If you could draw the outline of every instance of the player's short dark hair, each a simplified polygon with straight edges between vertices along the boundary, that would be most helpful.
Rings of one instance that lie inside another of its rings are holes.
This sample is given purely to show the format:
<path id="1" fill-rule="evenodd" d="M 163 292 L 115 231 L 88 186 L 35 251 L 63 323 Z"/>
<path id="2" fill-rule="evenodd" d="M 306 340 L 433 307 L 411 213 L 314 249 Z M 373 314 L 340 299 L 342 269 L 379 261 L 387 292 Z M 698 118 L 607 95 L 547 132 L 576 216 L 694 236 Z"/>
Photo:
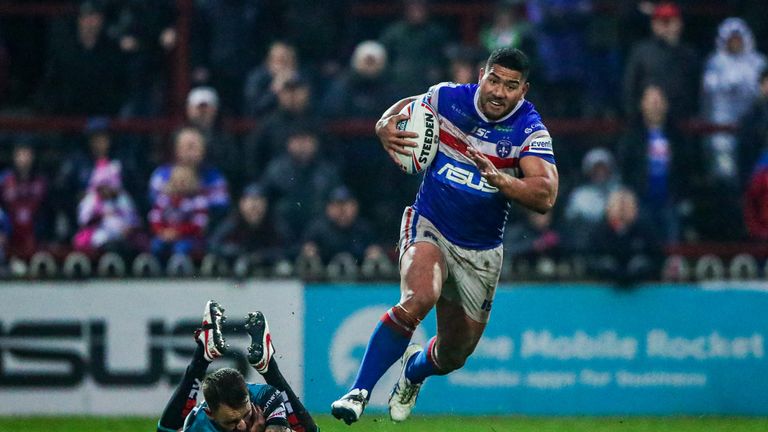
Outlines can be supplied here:
<path id="1" fill-rule="evenodd" d="M 527 55 L 517 48 L 507 47 L 503 47 L 495 50 L 491 53 L 486 62 L 486 70 L 490 69 L 491 66 L 498 65 L 511 70 L 519 71 L 522 75 L 524 79 L 527 79 L 530 72 L 530 61 Z"/>
<path id="2" fill-rule="evenodd" d="M 243 407 L 248 401 L 248 392 L 244 377 L 240 372 L 235 369 L 229 368 L 223 368 L 207 375 L 202 382 L 202 388 L 204 397 L 211 411 L 216 411 L 223 404 L 235 409 Z"/>

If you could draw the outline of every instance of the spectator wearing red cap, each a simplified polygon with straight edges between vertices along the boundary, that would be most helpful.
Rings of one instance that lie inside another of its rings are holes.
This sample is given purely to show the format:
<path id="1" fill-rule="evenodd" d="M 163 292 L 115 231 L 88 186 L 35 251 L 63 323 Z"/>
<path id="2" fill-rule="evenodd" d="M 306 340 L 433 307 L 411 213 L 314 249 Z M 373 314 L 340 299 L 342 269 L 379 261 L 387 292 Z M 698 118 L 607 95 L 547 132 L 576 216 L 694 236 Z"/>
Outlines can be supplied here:
<path id="1" fill-rule="evenodd" d="M 663 2 L 654 7 L 651 17 L 652 36 L 635 44 L 632 48 L 626 64 L 623 86 L 623 97 L 626 115 L 635 118 L 639 115 L 638 107 L 644 89 L 649 85 L 658 85 L 669 100 L 669 114 L 672 119 L 686 118 L 694 114 L 697 89 L 699 61 L 695 51 L 681 40 L 683 21 L 680 9 L 675 3 Z"/>

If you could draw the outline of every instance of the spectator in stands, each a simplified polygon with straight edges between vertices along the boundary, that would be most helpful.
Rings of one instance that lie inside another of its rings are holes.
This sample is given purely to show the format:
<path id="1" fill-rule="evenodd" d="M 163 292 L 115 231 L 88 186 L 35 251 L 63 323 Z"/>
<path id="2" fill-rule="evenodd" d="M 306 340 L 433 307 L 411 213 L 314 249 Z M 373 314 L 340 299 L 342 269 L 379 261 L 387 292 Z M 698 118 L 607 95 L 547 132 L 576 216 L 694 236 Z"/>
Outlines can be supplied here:
<path id="1" fill-rule="evenodd" d="M 51 198 L 56 202 L 56 207 L 63 211 L 69 223 L 74 225 L 77 220 L 77 205 L 85 195 L 92 177 L 94 169 L 98 164 L 119 164 L 121 163 L 112 157 L 112 139 L 108 131 L 108 123 L 103 118 L 95 121 L 91 121 L 86 127 L 85 133 L 88 147 L 88 152 L 78 148 L 67 155 L 56 175 L 53 186 L 55 193 Z"/>
<path id="2" fill-rule="evenodd" d="M 75 35 L 69 34 L 49 50 L 50 56 L 40 92 L 38 104 L 43 111 L 58 114 L 74 115 L 78 114 L 95 115 L 115 115 L 125 100 L 127 79 L 124 66 L 124 58 L 116 44 L 107 38 L 104 31 L 104 12 L 100 2 L 86 1 L 81 4 Z"/>
<path id="3" fill-rule="evenodd" d="M 284 83 L 277 93 L 278 105 L 277 109 L 264 117 L 261 126 L 245 139 L 243 156 L 245 161 L 245 165 L 251 173 L 258 175 L 250 177 L 246 180 L 256 181 L 263 170 L 270 161 L 284 152 L 286 142 L 291 132 L 298 128 L 312 129 L 316 131 L 320 130 L 320 122 L 313 112 L 310 100 L 311 92 L 309 83 L 298 75 Z"/>
<path id="4" fill-rule="evenodd" d="M 531 211 L 526 211 L 505 229 L 504 242 L 504 249 L 505 261 L 525 260 L 532 265 L 541 258 L 548 258 L 555 259 L 560 257 L 562 252 L 562 237 L 559 232 L 553 225 L 552 213 L 541 214 Z M 569 235 L 574 234 L 569 231 Z"/>
<path id="5" fill-rule="evenodd" d="M 648 280 L 658 280 L 663 254 L 661 244 L 655 234 L 656 230 L 641 218 L 636 195 L 630 189 L 619 189 L 610 194 L 606 209 L 606 218 L 594 237 L 593 253 L 588 262 L 589 272 L 597 278 L 611 280 L 622 286 Z"/>
<path id="6" fill-rule="evenodd" d="M 122 114 L 128 116 L 145 116 L 156 115 L 160 113 L 164 87 L 161 83 L 166 63 L 166 56 L 176 45 L 177 35 L 174 27 L 175 3 L 171 0 L 132 0 L 128 1 L 111 2 L 114 23 L 107 28 L 107 32 L 115 37 L 127 61 L 127 74 L 129 90 Z"/>
<path id="7" fill-rule="evenodd" d="M 359 206 L 358 202 L 346 186 L 337 186 L 330 194 L 325 205 L 325 216 L 314 220 L 305 233 L 303 241 L 302 254 L 306 256 L 317 256 L 326 264 L 339 254 L 348 253 L 360 264 L 367 258 L 377 258 L 383 255 L 383 249 L 378 245 L 374 244 L 374 234 L 368 222 L 359 216 Z"/>
<path id="8" fill-rule="evenodd" d="M 296 79 L 300 75 L 297 56 L 294 47 L 282 41 L 277 41 L 272 43 L 264 63 L 250 71 L 245 82 L 244 92 L 243 114 L 249 116 L 260 116 L 268 113 L 278 106 L 278 95 L 288 81 Z"/>
<path id="9" fill-rule="evenodd" d="M 738 125 L 760 94 L 759 83 L 760 74 L 766 69 L 766 57 L 755 50 L 752 32 L 741 18 L 728 18 L 720 24 L 715 42 L 716 48 L 707 60 L 702 80 L 702 112 L 704 120 L 717 125 Z M 724 185 L 733 192 L 738 192 L 740 177 L 738 159 L 740 149 L 736 134 L 724 131 L 711 134 L 705 141 L 705 150 L 708 161 L 707 168 L 710 179 Z"/>
<path id="10" fill-rule="evenodd" d="M 581 114 L 584 106 L 583 83 L 586 79 L 588 64 L 586 45 L 586 31 L 593 8 L 591 0 L 527 0 L 528 18 L 534 27 L 533 34 L 535 46 L 534 64 L 535 70 L 532 74 L 542 81 L 537 90 L 541 96 L 536 99 L 541 110 L 551 115 L 568 116 L 577 116 Z"/>
<path id="11" fill-rule="evenodd" d="M 237 210 L 232 212 L 225 220 L 214 229 L 208 240 L 210 252 L 231 262 L 242 256 L 248 256 L 252 262 L 263 265 L 272 265 L 285 256 L 285 250 L 286 246 L 270 215 L 270 206 L 264 188 L 260 185 L 255 183 L 247 186 L 240 197 Z"/>
<path id="12" fill-rule="evenodd" d="M 151 250 L 154 255 L 161 258 L 165 258 L 170 254 L 194 255 L 200 253 L 204 247 L 204 234 L 208 226 L 208 199 L 202 187 L 197 172 L 191 167 L 187 165 L 180 165 L 172 168 L 170 176 L 162 191 L 155 201 L 152 209 L 149 214 L 149 220 L 153 236 L 151 243 Z"/>
<path id="13" fill-rule="evenodd" d="M 316 216 L 322 213 L 324 200 L 332 189 L 340 184 L 339 167 L 324 157 L 321 151 L 319 137 L 312 129 L 299 128 L 292 131 L 287 140 L 284 152 L 269 163 L 265 170 L 262 182 L 274 207 L 275 220 L 284 237 L 290 243 L 301 239 L 304 231 Z"/>
<path id="14" fill-rule="evenodd" d="M 449 81 L 459 84 L 465 84 L 477 82 L 477 77 L 478 65 L 482 62 L 482 58 L 477 49 L 465 46 L 454 46 L 448 49 L 447 54 L 449 61 Z"/>
<path id="15" fill-rule="evenodd" d="M 2 207 L 7 211 L 11 226 L 11 234 L 8 244 L 8 255 L 24 259 L 28 259 L 37 251 L 47 223 L 46 209 L 43 205 L 47 194 L 47 179 L 38 172 L 35 162 L 35 150 L 32 143 L 20 138 L 15 144 L 13 152 L 13 166 L 0 174 L 0 198 L 2 202 Z"/>
<path id="16" fill-rule="evenodd" d="M 255 0 L 208 0 L 195 2 L 197 15 L 193 23 L 192 42 L 192 60 L 193 71 L 192 76 L 194 84 L 199 85 L 206 84 L 215 87 L 222 95 L 221 107 L 223 112 L 239 114 L 242 101 L 242 93 L 248 71 L 255 66 L 265 50 L 264 42 L 269 40 L 274 33 L 271 23 L 274 19 L 267 11 L 267 2 Z"/>
<path id="17" fill-rule="evenodd" d="M 745 223 L 750 238 L 760 241 L 768 241 L 768 146 L 766 146 L 766 150 L 758 161 L 754 168 L 751 179 L 747 186 L 746 192 L 744 196 L 744 208 L 743 208 Z"/>
<path id="18" fill-rule="evenodd" d="M 589 249 L 594 237 L 596 228 L 604 221 L 606 205 L 609 195 L 619 187 L 619 183 L 613 156 L 609 150 L 600 147 L 589 150 L 582 160 L 582 172 L 587 181 L 576 186 L 570 194 L 565 209 L 565 221 L 569 235 L 567 239 L 567 247 L 574 252 L 583 252 Z"/>
<path id="19" fill-rule="evenodd" d="M 133 200 L 123 187 L 121 167 L 118 163 L 101 160 L 93 171 L 90 181 L 88 190 L 78 207 L 78 224 L 80 228 L 74 238 L 73 243 L 76 250 L 91 253 L 107 252 L 128 253 L 134 250 L 137 245 L 131 241 L 137 238 L 134 231 L 139 227 L 139 218 Z"/>
<path id="20" fill-rule="evenodd" d="M 743 119 L 741 123 L 739 134 L 739 171 L 742 175 L 742 184 L 746 184 L 750 179 L 754 167 L 755 161 L 759 159 L 761 154 L 768 145 L 768 68 L 761 73 L 759 84 L 760 93 Z"/>
<path id="21" fill-rule="evenodd" d="M 651 20 L 652 37 L 636 43 L 632 48 L 625 66 L 623 85 L 623 97 L 626 115 L 632 120 L 639 114 L 638 109 L 645 88 L 651 84 L 659 86 L 669 101 L 669 115 L 674 120 L 688 117 L 694 114 L 697 89 L 699 61 L 693 49 L 681 41 L 683 22 L 680 9 L 675 3 L 661 2 L 653 10 Z"/>
<path id="22" fill-rule="evenodd" d="M 0 100 L 6 100 L 6 93 L 10 86 L 10 60 L 8 50 L 5 42 L 2 35 L 0 33 Z"/>
<path id="23" fill-rule="evenodd" d="M 335 79 L 323 98 L 319 111 L 325 116 L 336 118 L 349 118 L 353 117 L 371 119 L 375 118 L 390 105 L 394 97 L 390 85 L 391 79 L 385 73 L 387 65 L 387 54 L 383 45 L 375 41 L 364 41 L 357 45 L 352 55 L 350 68 Z"/>
<path id="24" fill-rule="evenodd" d="M 288 2 L 275 2 L 282 18 L 279 22 L 279 30 L 272 34 L 278 34 L 297 49 L 303 65 L 315 75 L 326 76 L 329 71 L 340 70 L 340 54 L 346 55 L 350 49 L 345 39 L 347 31 L 347 21 L 354 21 L 360 18 L 349 11 L 353 4 L 347 0 L 327 0 L 323 1 L 309 0 L 292 0 Z"/>
<path id="25" fill-rule="evenodd" d="M 212 165 L 221 169 L 229 184 L 234 189 L 239 189 L 243 168 L 240 162 L 241 155 L 235 137 L 223 130 L 219 121 L 219 99 L 217 91 L 211 87 L 195 87 L 188 93 L 186 111 L 188 123 L 198 129 L 204 136 L 206 144 L 206 158 Z"/>
<path id="26" fill-rule="evenodd" d="M 499 48 L 506 47 L 513 47 L 526 51 L 528 42 L 531 35 L 531 28 L 530 24 L 526 18 L 524 9 L 521 1 L 505 0 L 497 1 L 491 24 L 484 27 L 480 33 L 480 42 L 488 54 Z"/>
<path id="27" fill-rule="evenodd" d="M 680 237 L 680 218 L 681 208 L 687 206 L 686 201 L 691 195 L 700 165 L 697 157 L 700 153 L 690 144 L 685 142 L 668 119 L 668 101 L 662 89 L 657 86 L 651 85 L 645 88 L 640 102 L 641 120 L 634 122 L 629 130 L 620 139 L 617 150 L 617 155 L 623 182 L 640 196 L 641 206 L 649 212 L 651 221 L 662 234 L 663 241 L 677 241 Z"/>
<path id="28" fill-rule="evenodd" d="M 150 178 L 149 191 L 150 202 L 155 206 L 160 196 L 164 191 L 173 171 L 177 167 L 189 167 L 196 172 L 202 193 L 206 198 L 212 224 L 220 220 L 227 213 L 230 201 L 227 181 L 217 168 L 205 162 L 206 144 L 204 135 L 196 128 L 188 126 L 178 130 L 174 137 L 174 143 L 175 159 L 173 163 L 165 164 L 155 169 Z"/>
<path id="29" fill-rule="evenodd" d="M 403 0 L 404 13 L 402 19 L 391 24 L 385 28 L 379 39 L 386 48 L 389 57 L 391 68 L 391 74 L 396 97 L 403 95 L 417 94 L 434 83 L 442 81 L 445 66 L 444 47 L 449 43 L 449 35 L 442 25 L 431 19 L 429 11 L 429 2 L 425 0 Z"/>

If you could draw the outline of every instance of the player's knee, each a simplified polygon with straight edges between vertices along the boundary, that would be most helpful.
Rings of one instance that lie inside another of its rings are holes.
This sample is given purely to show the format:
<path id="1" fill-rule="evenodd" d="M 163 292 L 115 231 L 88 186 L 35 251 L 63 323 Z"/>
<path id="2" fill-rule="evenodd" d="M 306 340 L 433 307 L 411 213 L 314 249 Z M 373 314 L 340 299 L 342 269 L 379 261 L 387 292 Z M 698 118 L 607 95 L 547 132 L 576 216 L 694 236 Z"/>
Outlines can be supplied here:
<path id="1" fill-rule="evenodd" d="M 459 369 L 463 367 L 469 355 L 462 350 L 447 349 L 449 350 L 438 350 L 438 360 L 439 366 L 442 372 L 447 373 Z"/>
<path id="2" fill-rule="evenodd" d="M 411 292 L 404 296 L 404 297 L 400 303 L 411 313 L 416 316 L 419 320 L 423 319 L 435 305 L 439 299 L 438 295 L 430 291 L 422 291 Z"/>

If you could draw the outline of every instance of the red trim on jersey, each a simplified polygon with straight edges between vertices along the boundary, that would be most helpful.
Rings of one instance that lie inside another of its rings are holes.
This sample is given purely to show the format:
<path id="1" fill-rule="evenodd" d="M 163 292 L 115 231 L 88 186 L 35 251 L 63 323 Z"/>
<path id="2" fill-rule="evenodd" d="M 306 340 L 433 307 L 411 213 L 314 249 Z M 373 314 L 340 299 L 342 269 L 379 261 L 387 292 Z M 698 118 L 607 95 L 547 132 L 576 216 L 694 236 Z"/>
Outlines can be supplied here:
<path id="1" fill-rule="evenodd" d="M 460 139 L 441 129 L 440 131 L 439 138 L 441 144 L 445 144 L 465 155 L 468 145 Z M 518 165 L 518 158 L 500 158 L 493 155 L 484 154 L 498 169 L 511 168 L 516 168 Z"/>

